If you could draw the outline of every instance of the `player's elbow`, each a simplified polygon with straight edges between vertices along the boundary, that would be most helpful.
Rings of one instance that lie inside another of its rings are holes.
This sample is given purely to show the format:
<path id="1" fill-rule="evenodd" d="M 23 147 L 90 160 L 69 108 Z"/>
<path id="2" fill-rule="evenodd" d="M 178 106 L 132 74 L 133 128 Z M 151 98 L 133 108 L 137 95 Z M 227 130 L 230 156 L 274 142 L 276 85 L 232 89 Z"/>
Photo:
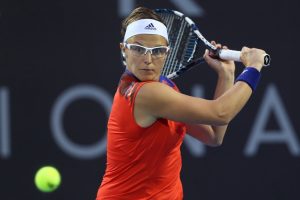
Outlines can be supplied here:
<path id="1" fill-rule="evenodd" d="M 215 124 L 220 126 L 227 125 L 228 125 L 233 118 L 233 116 L 230 112 L 228 108 L 221 103 L 218 103 L 216 107 L 217 124 Z"/>
<path id="2" fill-rule="evenodd" d="M 216 124 L 214 125 L 221 126 L 228 125 L 232 119 L 232 117 L 227 113 L 223 112 L 219 112 L 217 115 L 217 117 Z"/>
<path id="3" fill-rule="evenodd" d="M 209 144 L 209 146 L 214 147 L 218 147 L 222 145 L 223 143 L 223 137 L 217 137 L 213 139 Z"/>
<path id="4" fill-rule="evenodd" d="M 216 125 L 218 126 L 222 126 L 227 125 L 230 123 L 231 119 L 230 117 L 222 115 L 219 115 L 218 117 L 218 121 Z"/>

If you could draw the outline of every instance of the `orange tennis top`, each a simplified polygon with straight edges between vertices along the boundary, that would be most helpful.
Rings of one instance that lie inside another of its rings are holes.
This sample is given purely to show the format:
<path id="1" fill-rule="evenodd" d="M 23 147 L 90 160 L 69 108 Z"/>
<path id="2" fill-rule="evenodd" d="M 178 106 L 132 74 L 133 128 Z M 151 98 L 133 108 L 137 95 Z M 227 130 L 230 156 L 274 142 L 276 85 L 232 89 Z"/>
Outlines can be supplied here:
<path id="1" fill-rule="evenodd" d="M 180 175 L 181 165 L 182 165 L 180 148 L 185 134 L 186 128 L 184 124 L 165 119 L 159 119 L 149 127 L 145 128 L 139 126 L 136 122 L 133 114 L 135 98 L 139 90 L 146 82 L 140 82 L 132 75 L 125 71 L 121 79 L 116 93 L 115 94 L 111 112 L 107 126 L 108 130 L 107 135 L 107 162 L 105 174 L 97 194 L 97 200 L 114 200 L 119 199 L 142 200 L 148 199 L 171 200 L 183 199 L 183 193 Z M 159 80 L 178 91 L 176 85 L 167 78 L 163 77 Z"/>

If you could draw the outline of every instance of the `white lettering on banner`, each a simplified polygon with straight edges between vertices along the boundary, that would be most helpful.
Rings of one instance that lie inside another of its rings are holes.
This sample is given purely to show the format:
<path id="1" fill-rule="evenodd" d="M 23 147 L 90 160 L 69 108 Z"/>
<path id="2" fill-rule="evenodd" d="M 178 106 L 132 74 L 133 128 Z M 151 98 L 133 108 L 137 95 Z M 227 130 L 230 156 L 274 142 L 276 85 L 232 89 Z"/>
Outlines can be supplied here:
<path id="1" fill-rule="evenodd" d="M 9 108 L 10 108 L 9 101 L 9 92 L 8 88 L 4 87 L 0 88 L 0 157 L 6 159 L 10 157 L 11 155 L 10 136 L 10 118 L 9 113 L 10 115 Z"/>
<path id="2" fill-rule="evenodd" d="M 185 139 L 184 137 L 184 142 L 187 148 L 194 157 L 202 157 L 205 155 L 206 151 L 205 145 L 198 140 L 189 135 L 186 134 Z M 191 95 L 197 97 L 204 97 L 204 89 L 201 85 L 197 84 L 193 86 L 191 90 Z"/>
<path id="3" fill-rule="evenodd" d="M 251 132 L 250 131 L 250 136 L 246 145 L 244 153 L 247 156 L 253 156 L 257 154 L 258 148 L 261 144 L 267 144 L 281 143 L 286 144 L 290 152 L 294 156 L 300 156 L 300 150 L 296 134 L 291 123 L 290 122 L 289 118 L 278 93 L 274 85 L 269 85 L 267 89 L 265 96 L 261 105 Z M 273 110 L 273 112 L 281 129 L 282 130 L 272 131 L 263 130 L 268 121 L 268 117 Z"/>
<path id="4" fill-rule="evenodd" d="M 203 8 L 197 3 L 193 0 L 170 0 L 178 9 L 178 11 L 180 11 L 184 13 L 185 15 L 189 16 L 200 17 L 204 16 L 205 12 Z M 130 14 L 130 12 L 134 9 L 136 4 L 136 0 L 118 0 L 118 12 L 120 17 L 125 17 Z"/>
<path id="5" fill-rule="evenodd" d="M 97 102 L 104 107 L 104 108 L 108 117 L 109 115 L 112 104 L 112 100 L 111 95 L 104 90 L 100 88 L 90 85 L 79 85 L 71 88 L 66 91 L 60 96 L 58 98 L 54 105 L 51 115 L 51 128 L 56 142 L 61 149 L 71 156 L 81 159 L 92 159 L 100 156 L 105 155 L 106 149 L 106 133 L 103 137 L 99 142 L 91 145 L 82 145 L 76 144 L 71 141 L 67 137 L 63 128 L 63 116 L 66 109 L 68 105 L 75 101 L 79 99 L 91 99 Z"/>
<path id="6" fill-rule="evenodd" d="M 256 117 L 254 120 L 254 124 L 244 150 L 244 155 L 248 157 L 257 155 L 259 146 L 263 144 L 285 144 L 288 148 L 289 152 L 294 156 L 300 156 L 300 144 L 299 146 L 297 135 L 291 123 L 287 112 L 275 86 L 271 84 L 267 88 Z M 112 96 L 103 89 L 92 85 L 79 85 L 70 88 L 62 93 L 57 99 L 51 111 L 50 122 L 50 127 L 56 143 L 66 154 L 79 159 L 93 159 L 97 157 L 104 156 L 106 152 L 106 132 L 99 141 L 94 144 L 82 145 L 77 144 L 71 141 L 71 138 L 68 138 L 63 127 L 63 117 L 66 109 L 71 103 L 80 99 L 90 99 L 99 103 L 104 109 L 108 118 L 112 103 Z M 11 133 L 10 128 L 10 100 L 9 89 L 5 87 L 0 87 L 0 158 L 11 158 L 11 144 L 10 137 Z M 206 153 L 205 145 L 197 140 L 187 135 L 184 141 L 187 150 L 193 157 L 203 157 Z M 277 120 L 279 126 L 279 130 L 271 131 L 265 130 L 269 118 L 271 113 L 273 113 Z M 192 88 L 191 92 L 192 96 L 204 97 L 204 88 L 200 85 L 195 84 Z"/>

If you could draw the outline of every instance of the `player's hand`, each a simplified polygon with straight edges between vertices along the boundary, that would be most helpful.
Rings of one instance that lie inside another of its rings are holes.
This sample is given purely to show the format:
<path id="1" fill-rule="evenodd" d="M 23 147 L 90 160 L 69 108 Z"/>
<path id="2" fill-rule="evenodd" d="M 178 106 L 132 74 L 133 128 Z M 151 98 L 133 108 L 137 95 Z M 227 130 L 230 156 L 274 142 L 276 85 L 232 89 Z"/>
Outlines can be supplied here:
<path id="1" fill-rule="evenodd" d="M 206 50 L 203 56 L 205 60 L 212 69 L 214 69 L 219 76 L 222 75 L 234 75 L 235 67 L 234 61 L 225 60 L 219 59 L 214 58 L 210 56 L 210 52 L 207 50 Z M 212 44 L 218 48 L 228 49 L 227 46 L 223 46 L 220 44 L 218 44 L 214 41 L 212 41 L 211 44 Z"/>
<path id="2" fill-rule="evenodd" d="M 260 71 L 263 66 L 264 62 L 264 56 L 266 53 L 265 51 L 260 49 L 254 48 L 243 47 L 241 51 L 241 60 L 244 65 L 244 66 L 249 67 L 253 67 Z"/>

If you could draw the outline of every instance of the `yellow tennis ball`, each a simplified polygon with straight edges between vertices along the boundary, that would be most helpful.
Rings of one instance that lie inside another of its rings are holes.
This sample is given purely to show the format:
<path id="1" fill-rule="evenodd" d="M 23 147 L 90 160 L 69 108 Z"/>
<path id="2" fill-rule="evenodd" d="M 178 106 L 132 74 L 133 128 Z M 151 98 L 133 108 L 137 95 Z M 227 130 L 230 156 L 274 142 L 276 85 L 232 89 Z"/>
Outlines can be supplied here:
<path id="1" fill-rule="evenodd" d="M 55 167 L 51 166 L 46 166 L 42 167 L 36 172 L 35 177 L 35 184 L 38 189 L 43 192 L 51 192 L 57 189 L 61 182 L 61 176 L 59 172 Z"/>

